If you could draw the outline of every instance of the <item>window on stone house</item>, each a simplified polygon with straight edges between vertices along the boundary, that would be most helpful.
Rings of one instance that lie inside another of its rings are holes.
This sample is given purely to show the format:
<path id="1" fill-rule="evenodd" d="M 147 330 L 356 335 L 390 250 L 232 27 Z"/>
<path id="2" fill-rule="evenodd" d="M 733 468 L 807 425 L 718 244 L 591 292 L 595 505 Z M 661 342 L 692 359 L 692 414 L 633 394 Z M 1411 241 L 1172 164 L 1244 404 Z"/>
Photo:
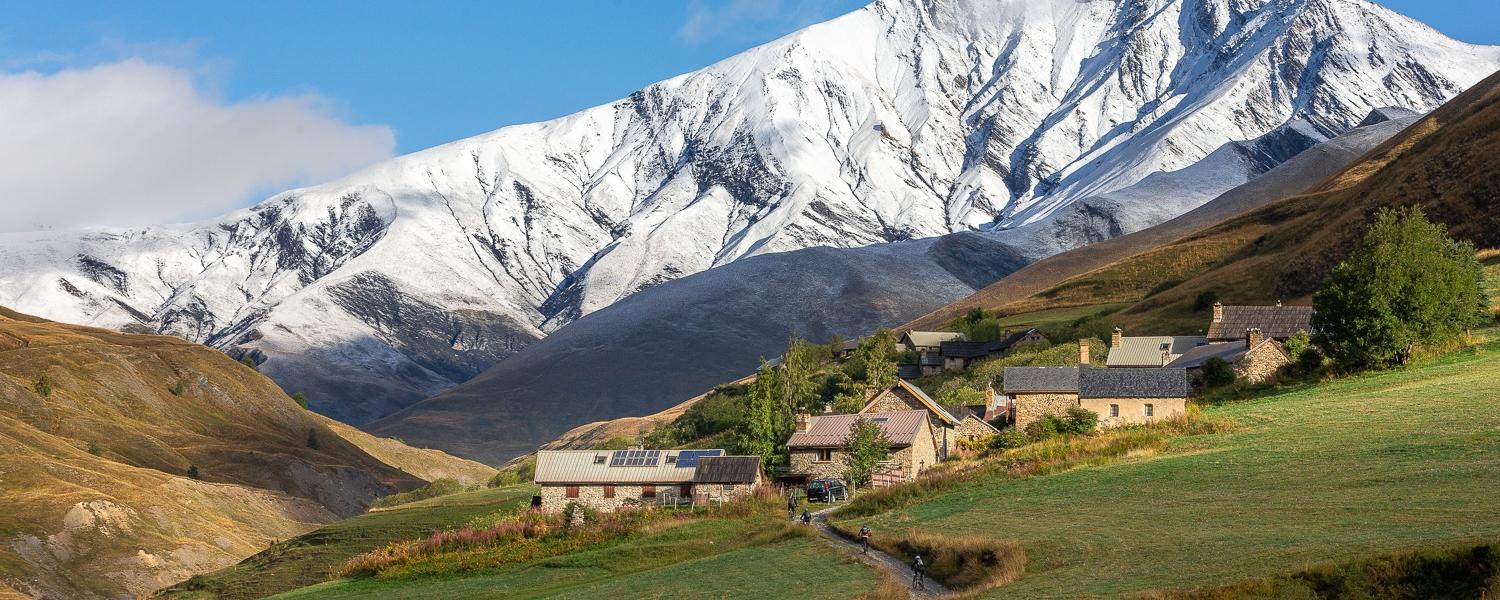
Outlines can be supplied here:
<path id="1" fill-rule="evenodd" d="M 817 462 L 832 462 L 832 449 L 818 449 L 817 452 Z"/>
<path id="2" fill-rule="evenodd" d="M 615 485 L 603 485 L 603 498 L 615 498 Z"/>
<path id="3" fill-rule="evenodd" d="M 735 491 L 735 484 L 723 484 L 723 491 L 727 493 Z"/>
<path id="4" fill-rule="evenodd" d="M 1109 417 L 1119 417 L 1119 404 L 1109 404 Z"/>
<path id="5" fill-rule="evenodd" d="M 565 493 L 566 498 L 575 499 L 579 497 L 579 486 L 573 485 L 569 485 L 571 486 L 566 486 Z"/>
<path id="6" fill-rule="evenodd" d="M 1144 404 L 1144 416 L 1151 417 L 1149 416 L 1154 416 L 1154 404 Z"/>
<path id="7" fill-rule="evenodd" d="M 656 498 L 656 490 L 654 485 L 643 485 L 641 489 L 641 498 Z"/>

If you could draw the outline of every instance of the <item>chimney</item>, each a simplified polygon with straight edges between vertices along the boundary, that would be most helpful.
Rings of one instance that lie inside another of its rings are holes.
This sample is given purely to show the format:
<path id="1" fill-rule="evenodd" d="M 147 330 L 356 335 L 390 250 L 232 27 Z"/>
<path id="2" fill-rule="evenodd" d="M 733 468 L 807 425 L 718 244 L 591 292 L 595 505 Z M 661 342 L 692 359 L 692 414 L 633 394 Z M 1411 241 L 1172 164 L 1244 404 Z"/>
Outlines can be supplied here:
<path id="1" fill-rule="evenodd" d="M 986 421 L 991 421 L 998 417 L 1001 413 L 997 400 L 996 393 L 992 385 L 986 387 L 985 394 L 985 412 L 982 419 Z"/>
<path id="2" fill-rule="evenodd" d="M 1170 349 L 1163 348 L 1161 351 L 1161 366 L 1165 366 L 1171 362 L 1170 353 Z"/>
<path id="3" fill-rule="evenodd" d="M 1219 322 L 1223 320 L 1223 305 L 1219 302 L 1215 302 L 1213 306 L 1213 313 L 1212 322 Z"/>
<path id="4" fill-rule="evenodd" d="M 1258 328 L 1248 328 L 1246 332 L 1247 348 L 1252 348 L 1259 344 L 1264 339 L 1263 337 L 1262 330 Z"/>
<path id="5" fill-rule="evenodd" d="M 806 432 L 810 429 L 812 418 L 808 413 L 798 412 L 795 417 L 796 432 Z"/>
<path id="6" fill-rule="evenodd" d="M 1275 306 L 1279 308 L 1282 307 L 1282 301 L 1279 299 L 1278 299 Z"/>
<path id="7" fill-rule="evenodd" d="M 1090 358 L 1089 339 L 1079 339 L 1079 363 L 1085 365 L 1090 364 Z"/>
<path id="8" fill-rule="evenodd" d="M 1112 331 L 1110 348 L 1119 348 L 1122 344 L 1122 328 L 1116 327 Z"/>

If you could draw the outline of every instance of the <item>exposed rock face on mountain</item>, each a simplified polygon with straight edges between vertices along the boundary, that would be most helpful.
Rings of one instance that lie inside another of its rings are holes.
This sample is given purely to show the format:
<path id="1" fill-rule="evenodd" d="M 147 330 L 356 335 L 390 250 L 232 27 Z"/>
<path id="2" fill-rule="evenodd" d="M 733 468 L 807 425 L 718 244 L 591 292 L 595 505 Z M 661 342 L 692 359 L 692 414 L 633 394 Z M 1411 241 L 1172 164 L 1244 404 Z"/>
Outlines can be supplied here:
<path id="1" fill-rule="evenodd" d="M 549 122 L 511 127 L 396 159 L 328 185 L 282 193 L 257 206 L 208 223 L 123 231 L 10 235 L 0 238 L 0 302 L 57 320 L 176 334 L 254 359 L 289 391 L 306 391 L 317 410 L 354 423 L 368 421 L 459 383 L 565 324 L 651 286 L 754 255 L 818 246 L 850 247 L 940 235 L 976 227 L 1016 229 L 1007 239 L 1032 258 L 1170 218 L 1302 147 L 1351 127 L 1378 106 L 1430 109 L 1500 66 L 1500 49 L 1462 44 L 1365 0 L 1043 0 L 1020 2 L 883 0 L 695 72 L 651 85 L 619 101 Z M 1282 130 L 1289 145 L 1264 156 L 1219 156 L 1213 173 L 1234 173 L 1181 204 L 1159 205 L 1149 190 L 1149 176 L 1190 168 L 1221 147 Z"/>
<path id="2" fill-rule="evenodd" d="M 816 248 L 753 257 L 653 287 L 582 318 L 464 384 L 366 427 L 377 433 L 494 464 L 530 451 L 573 427 L 588 422 L 656 412 L 755 370 L 760 359 L 777 357 L 793 334 L 820 342 L 836 335 L 859 336 L 882 324 L 898 323 L 926 312 L 947 299 L 958 299 L 1027 263 L 1026 259 L 983 233 L 967 232 L 948 236 L 850 249 Z"/>

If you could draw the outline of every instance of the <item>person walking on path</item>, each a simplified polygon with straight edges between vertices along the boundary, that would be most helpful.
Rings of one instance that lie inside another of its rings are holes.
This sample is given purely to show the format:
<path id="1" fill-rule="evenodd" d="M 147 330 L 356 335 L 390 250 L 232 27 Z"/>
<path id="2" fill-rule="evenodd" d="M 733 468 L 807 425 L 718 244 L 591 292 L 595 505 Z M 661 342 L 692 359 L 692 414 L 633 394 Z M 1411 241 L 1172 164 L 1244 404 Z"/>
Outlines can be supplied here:
<path id="1" fill-rule="evenodd" d="M 796 508 L 798 503 L 796 491 L 791 489 L 788 494 L 787 509 L 788 507 L 789 520 L 796 520 Z"/>
<path id="2" fill-rule="evenodd" d="M 859 531 L 859 536 L 861 543 L 862 554 L 868 554 L 871 534 L 871 528 L 867 525 L 863 525 Z"/>
<path id="3" fill-rule="evenodd" d="M 927 568 L 920 555 L 916 555 L 912 564 L 913 582 L 913 587 L 920 589 L 925 589 L 925 583 L 924 579 Z"/>

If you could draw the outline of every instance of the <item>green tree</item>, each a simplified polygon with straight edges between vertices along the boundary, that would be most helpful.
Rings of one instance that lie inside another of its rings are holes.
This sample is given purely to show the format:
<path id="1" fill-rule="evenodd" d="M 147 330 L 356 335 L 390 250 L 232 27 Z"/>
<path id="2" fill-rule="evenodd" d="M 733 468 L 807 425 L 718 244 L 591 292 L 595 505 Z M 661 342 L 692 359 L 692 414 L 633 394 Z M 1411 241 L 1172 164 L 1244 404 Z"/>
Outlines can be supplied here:
<path id="1" fill-rule="evenodd" d="M 790 435 L 789 427 L 782 424 L 781 410 L 776 405 L 774 391 L 776 374 L 768 363 L 762 362 L 756 381 L 749 386 L 748 405 L 745 421 L 737 437 L 740 450 L 748 454 L 760 456 L 764 465 L 769 466 L 781 464 L 785 455 L 783 431 Z"/>
<path id="2" fill-rule="evenodd" d="M 308 402 L 306 395 L 302 392 L 298 392 L 294 394 L 293 393 L 292 398 L 301 408 L 306 409 L 309 407 Z"/>
<path id="3" fill-rule="evenodd" d="M 1217 388 L 1233 383 L 1236 377 L 1229 363 L 1220 357 L 1211 357 L 1203 363 L 1201 369 L 1204 386 L 1208 388 Z"/>
<path id="4" fill-rule="evenodd" d="M 779 410 L 787 422 L 791 422 L 793 416 L 797 410 L 812 412 L 821 409 L 822 399 L 819 386 L 815 376 L 827 355 L 826 349 L 794 336 L 789 340 L 788 349 L 780 365 L 776 366 L 775 395 Z"/>
<path id="5" fill-rule="evenodd" d="M 36 393 L 44 397 L 50 397 L 53 388 L 52 381 L 49 376 L 44 374 L 37 379 L 34 385 L 34 389 Z"/>
<path id="6" fill-rule="evenodd" d="M 238 361 L 242 364 L 254 370 L 258 370 L 258 366 L 254 360 L 251 357 L 247 356 Z"/>
<path id="7" fill-rule="evenodd" d="M 316 450 L 319 448 L 319 442 L 316 429 L 314 428 L 309 428 L 307 440 L 306 444 L 308 448 Z"/>
<path id="8" fill-rule="evenodd" d="M 857 486 L 868 484 L 876 467 L 890 456 L 891 444 L 881 427 L 869 419 L 858 419 L 851 425 L 845 445 L 846 452 L 843 458 L 846 480 Z"/>
<path id="9" fill-rule="evenodd" d="M 1299 330 L 1286 340 L 1283 347 L 1289 357 L 1295 360 L 1302 355 L 1303 351 L 1309 348 L 1311 344 L 1311 338 L 1308 332 Z"/>
<path id="10" fill-rule="evenodd" d="M 969 326 L 966 336 L 968 340 L 976 342 L 983 342 L 996 340 L 1000 339 L 1003 331 L 997 319 L 991 318 L 986 318 L 975 322 Z"/>
<path id="11" fill-rule="evenodd" d="M 184 393 L 185 389 L 185 381 L 180 379 L 173 384 L 169 390 L 174 396 L 180 396 Z"/>
<path id="12" fill-rule="evenodd" d="M 1450 239 L 1443 225 L 1429 221 L 1419 208 L 1399 209 L 1381 209 L 1359 247 L 1335 269 L 1313 298 L 1315 341 L 1342 369 L 1353 370 L 1409 363 L 1416 345 L 1445 342 L 1484 322 L 1489 304 L 1483 293 L 1483 272 L 1472 243 Z"/>
<path id="13" fill-rule="evenodd" d="M 186 475 L 191 479 L 197 480 L 201 479 L 200 474 L 198 467 L 194 463 L 187 468 Z"/>
<path id="14" fill-rule="evenodd" d="M 97 443 L 92 441 L 88 443 L 87 450 L 89 454 L 96 456 L 100 456 L 103 450 Z"/>

